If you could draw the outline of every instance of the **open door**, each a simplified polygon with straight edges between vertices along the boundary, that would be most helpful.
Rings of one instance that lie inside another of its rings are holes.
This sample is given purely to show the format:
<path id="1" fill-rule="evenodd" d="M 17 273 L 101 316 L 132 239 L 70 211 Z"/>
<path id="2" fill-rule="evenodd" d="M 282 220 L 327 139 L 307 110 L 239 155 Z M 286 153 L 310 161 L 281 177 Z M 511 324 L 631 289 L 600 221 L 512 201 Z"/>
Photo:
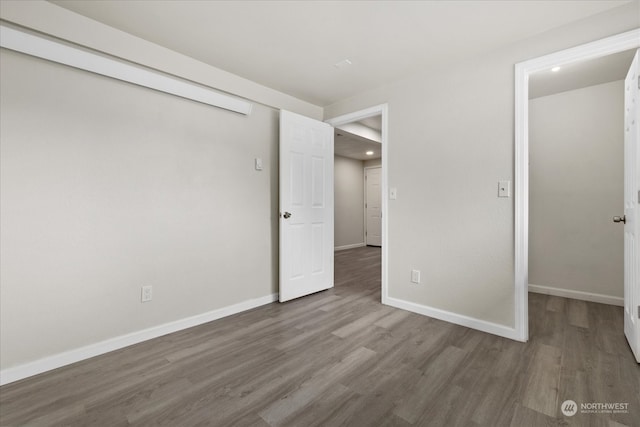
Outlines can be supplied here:
<path id="1" fill-rule="evenodd" d="M 334 241 L 333 158 L 334 154 L 333 127 L 325 123 L 286 111 L 280 110 L 280 119 L 280 276 L 279 301 L 283 302 L 333 287 L 333 261 Z"/>
<path id="2" fill-rule="evenodd" d="M 639 50 L 637 50 L 630 68 L 625 80 L 624 141 L 624 155 L 625 159 L 624 172 L 624 217 L 614 217 L 614 221 L 624 223 L 624 332 L 637 361 L 640 363 L 640 228 L 640 209 L 638 205 L 640 196 L 640 151 L 639 147 L 640 129 L 638 122 L 640 118 L 640 110 L 638 106 L 640 99 L 640 79 Z"/>

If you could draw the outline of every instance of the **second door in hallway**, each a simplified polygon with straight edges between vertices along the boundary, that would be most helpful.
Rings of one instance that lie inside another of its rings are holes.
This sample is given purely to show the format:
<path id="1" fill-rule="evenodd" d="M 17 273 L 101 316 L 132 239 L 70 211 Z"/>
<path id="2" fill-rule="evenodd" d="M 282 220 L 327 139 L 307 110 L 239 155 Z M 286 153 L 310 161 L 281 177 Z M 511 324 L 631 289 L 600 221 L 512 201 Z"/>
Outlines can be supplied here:
<path id="1" fill-rule="evenodd" d="M 366 245 L 373 246 L 381 246 L 381 196 L 381 167 L 365 169 L 365 221 L 365 239 Z"/>

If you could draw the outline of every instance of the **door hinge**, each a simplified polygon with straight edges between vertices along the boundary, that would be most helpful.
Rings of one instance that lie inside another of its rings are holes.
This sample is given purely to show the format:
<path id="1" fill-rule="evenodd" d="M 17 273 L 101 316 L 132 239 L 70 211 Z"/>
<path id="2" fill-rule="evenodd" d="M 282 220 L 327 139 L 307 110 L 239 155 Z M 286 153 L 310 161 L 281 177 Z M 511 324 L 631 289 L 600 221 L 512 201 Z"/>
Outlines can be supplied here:
<path id="1" fill-rule="evenodd" d="M 640 304 L 638 307 L 638 317 L 640 320 Z"/>
<path id="2" fill-rule="evenodd" d="M 365 202 L 365 208 L 369 207 L 368 206 L 367 202 L 366 204 Z"/>

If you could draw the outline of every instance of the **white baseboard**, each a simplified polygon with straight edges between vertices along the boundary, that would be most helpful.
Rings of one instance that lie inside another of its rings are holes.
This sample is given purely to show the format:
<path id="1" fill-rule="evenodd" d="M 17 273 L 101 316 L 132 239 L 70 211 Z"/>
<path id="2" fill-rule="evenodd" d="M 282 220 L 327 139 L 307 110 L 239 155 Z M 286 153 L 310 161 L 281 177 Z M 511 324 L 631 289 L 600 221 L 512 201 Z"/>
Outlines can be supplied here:
<path id="1" fill-rule="evenodd" d="M 214 310 L 194 316 L 167 323 L 86 346 L 50 356 L 34 361 L 0 371 L 0 386 L 35 375 L 116 350 L 151 339 L 196 326 L 273 302 L 278 299 L 278 294 L 272 294 L 266 296 L 244 301 L 240 303 Z"/>
<path id="2" fill-rule="evenodd" d="M 529 292 L 544 294 L 581 300 L 619 306 L 624 306 L 624 298 L 611 296 L 600 294 L 566 289 L 560 288 L 529 284 L 528 287 Z"/>
<path id="3" fill-rule="evenodd" d="M 447 311 L 418 304 L 390 297 L 385 297 L 383 303 L 388 305 L 448 322 L 514 340 L 519 341 L 516 329 L 506 326 L 462 315 Z"/>
<path id="4" fill-rule="evenodd" d="M 367 246 L 366 245 L 363 241 L 362 243 L 353 244 L 340 246 L 334 248 L 334 251 L 339 251 Z"/>

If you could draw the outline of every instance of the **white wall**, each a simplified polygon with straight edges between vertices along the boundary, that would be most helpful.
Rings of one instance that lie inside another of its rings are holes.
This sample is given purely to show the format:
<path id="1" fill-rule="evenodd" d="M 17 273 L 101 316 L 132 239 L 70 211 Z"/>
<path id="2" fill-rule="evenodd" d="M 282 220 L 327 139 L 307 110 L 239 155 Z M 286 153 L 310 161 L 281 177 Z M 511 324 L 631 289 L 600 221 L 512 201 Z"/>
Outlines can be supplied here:
<path id="1" fill-rule="evenodd" d="M 334 236 L 335 247 L 339 249 L 351 246 L 364 245 L 364 186 L 363 161 L 335 155 L 334 166 Z"/>
<path id="2" fill-rule="evenodd" d="M 546 33 L 479 57 L 470 58 L 458 64 L 428 71 L 326 107 L 325 119 L 387 102 L 389 108 L 388 185 L 397 188 L 397 200 L 389 200 L 388 225 L 388 289 L 389 297 L 409 303 L 415 309 L 433 309 L 453 315 L 458 320 L 480 321 L 489 330 L 496 324 L 504 328 L 513 328 L 515 321 L 514 294 L 514 217 L 513 198 L 497 198 L 497 180 L 513 179 L 514 153 L 514 64 L 522 61 L 640 27 L 640 13 L 636 2 Z M 422 270 L 422 283 L 417 285 L 410 283 L 410 269 Z"/>
<path id="3" fill-rule="evenodd" d="M 624 82 L 618 81 L 529 100 L 530 159 L 529 283 L 537 285 L 623 298 L 623 227 L 612 222 L 612 216 L 623 214 L 623 181 L 624 137 L 623 128 Z"/>
<path id="4" fill-rule="evenodd" d="M 248 117 L 52 63 L 2 49 L 0 81 L 1 236 L 0 361 L 3 369 L 105 340 L 277 292 L 277 202 L 277 147 L 278 111 L 256 104 Z M 140 286 L 153 285 L 153 302 L 140 304 Z M 254 171 L 254 156 L 264 158 L 264 171 Z"/>

